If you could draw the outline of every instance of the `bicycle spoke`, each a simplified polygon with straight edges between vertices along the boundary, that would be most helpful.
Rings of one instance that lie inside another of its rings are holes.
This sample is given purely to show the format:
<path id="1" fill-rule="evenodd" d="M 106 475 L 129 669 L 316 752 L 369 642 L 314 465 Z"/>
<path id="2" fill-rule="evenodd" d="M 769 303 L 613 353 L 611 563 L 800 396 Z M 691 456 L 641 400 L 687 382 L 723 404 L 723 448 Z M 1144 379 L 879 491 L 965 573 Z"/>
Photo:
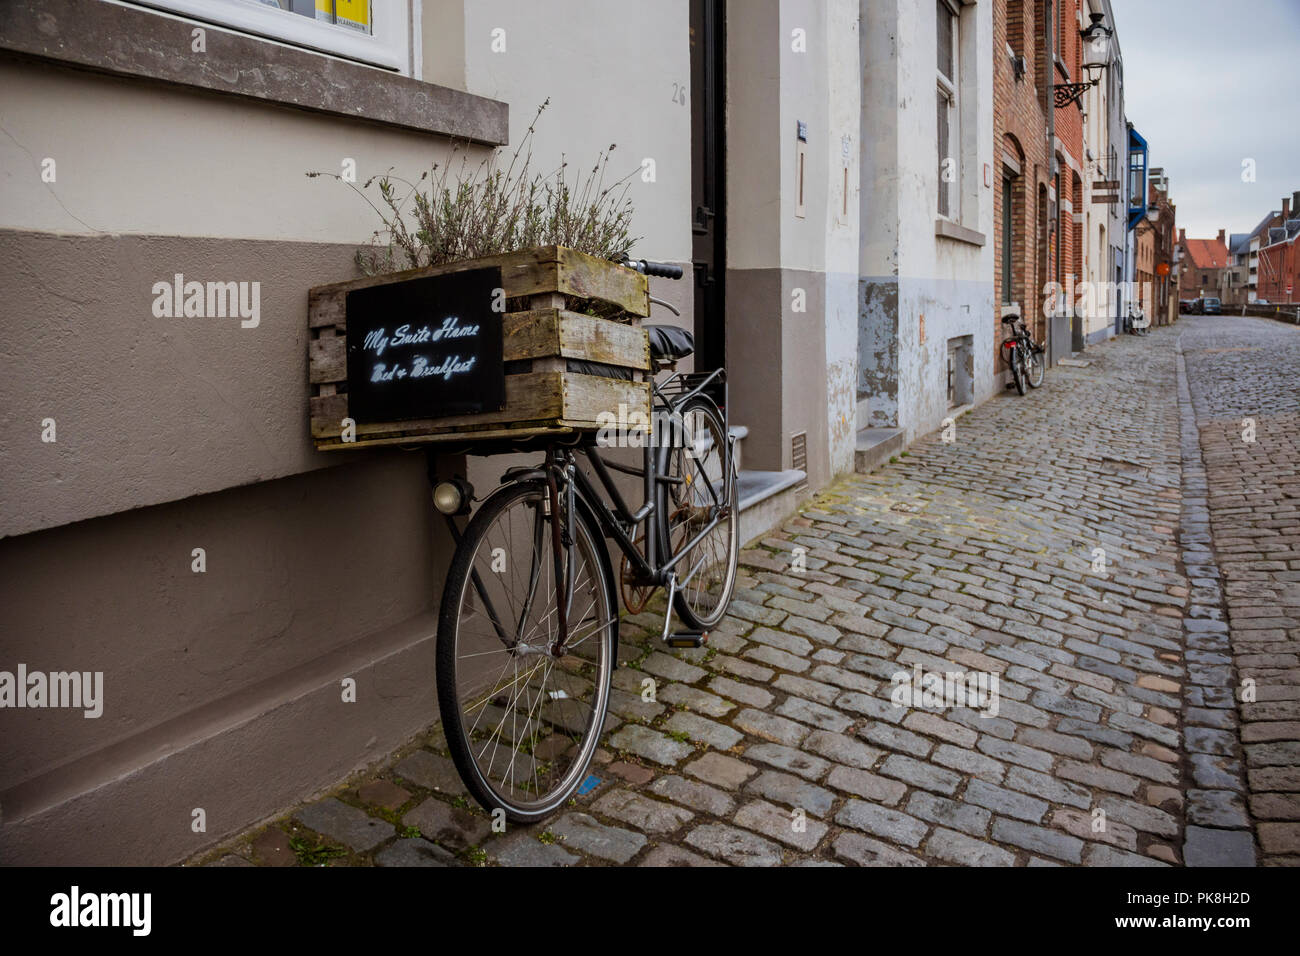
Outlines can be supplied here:
<path id="1" fill-rule="evenodd" d="M 449 658 L 455 671 L 454 695 L 440 695 L 455 714 L 445 722 L 454 757 L 479 801 L 488 807 L 505 806 L 512 818 L 553 808 L 580 784 L 603 726 L 613 659 L 611 629 L 618 622 L 609 598 L 608 568 L 598 556 L 605 542 L 578 519 L 571 526 L 574 543 L 563 562 L 572 567 L 572 604 L 564 656 L 554 657 L 560 601 L 549 521 L 540 511 L 543 492 L 534 484 L 504 495 L 478 535 L 468 563 L 483 578 L 483 595 L 461 579 L 454 644 L 447 659 L 440 634 L 440 663 Z M 505 628 L 517 643 L 506 649 L 498 641 L 492 624 Z M 510 622 L 492 621 L 483 604 L 487 600 Z"/>

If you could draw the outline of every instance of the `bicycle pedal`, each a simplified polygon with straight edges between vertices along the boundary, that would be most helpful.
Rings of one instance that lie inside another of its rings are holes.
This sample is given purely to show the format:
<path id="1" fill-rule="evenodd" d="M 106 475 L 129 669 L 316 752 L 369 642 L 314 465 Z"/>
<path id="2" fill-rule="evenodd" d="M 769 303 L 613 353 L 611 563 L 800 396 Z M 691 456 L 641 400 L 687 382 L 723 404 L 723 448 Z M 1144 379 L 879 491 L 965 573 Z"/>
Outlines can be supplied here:
<path id="1" fill-rule="evenodd" d="M 707 643 L 708 631 L 680 631 L 668 635 L 665 640 L 668 646 L 676 648 L 698 648 Z"/>

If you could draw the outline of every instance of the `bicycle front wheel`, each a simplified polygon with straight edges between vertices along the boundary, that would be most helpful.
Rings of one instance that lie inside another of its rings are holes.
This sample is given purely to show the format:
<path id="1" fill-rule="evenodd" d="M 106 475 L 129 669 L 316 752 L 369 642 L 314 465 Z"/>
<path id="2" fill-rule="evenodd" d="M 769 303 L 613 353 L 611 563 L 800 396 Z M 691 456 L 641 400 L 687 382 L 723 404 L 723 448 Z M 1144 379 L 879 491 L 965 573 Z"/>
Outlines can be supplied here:
<path id="1" fill-rule="evenodd" d="M 697 395 L 681 408 L 681 434 L 664 450 L 656 506 L 662 555 L 681 556 L 674 568 L 681 585 L 673 603 L 680 619 L 691 628 L 707 630 L 717 625 L 727 611 L 735 585 L 739 545 L 738 481 L 723 420 L 712 400 Z"/>
<path id="2" fill-rule="evenodd" d="M 584 781 L 606 718 L 615 653 L 617 599 L 602 536 L 582 509 L 573 517 L 572 596 L 567 615 L 567 643 L 557 656 L 559 601 L 546 485 L 540 481 L 523 481 L 497 491 L 484 503 L 469 524 L 453 558 L 442 599 L 437 644 L 437 686 L 444 733 L 455 764 L 472 795 L 487 810 L 502 808 L 513 822 L 538 822 L 562 807 Z"/>

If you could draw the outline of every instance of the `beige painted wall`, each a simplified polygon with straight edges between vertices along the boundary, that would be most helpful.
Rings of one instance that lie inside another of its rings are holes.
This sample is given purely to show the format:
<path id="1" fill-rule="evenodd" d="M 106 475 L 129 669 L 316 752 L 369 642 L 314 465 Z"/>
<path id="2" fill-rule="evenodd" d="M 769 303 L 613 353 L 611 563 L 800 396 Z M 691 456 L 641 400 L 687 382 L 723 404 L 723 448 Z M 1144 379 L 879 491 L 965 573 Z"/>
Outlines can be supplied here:
<path id="1" fill-rule="evenodd" d="M 658 260 L 687 261 L 691 258 L 690 80 L 688 0 L 657 0 L 653 3 L 566 0 L 538 3 L 527 0 L 471 0 L 464 7 L 466 91 L 510 103 L 510 153 L 523 136 L 542 101 L 551 100 L 536 129 L 533 166 L 548 173 L 567 159 L 571 182 L 580 181 L 602 150 L 615 143 L 609 169 L 614 179 L 635 172 L 629 193 L 636 210 L 632 235 L 642 237 L 634 248 L 635 254 Z M 654 160 L 654 182 L 642 181 L 642 162 Z M 425 32 L 437 29 L 436 18 L 426 7 Z M 493 51 L 494 31 L 498 31 L 505 50 Z"/>
<path id="2" fill-rule="evenodd" d="M 729 0 L 727 7 L 727 175 L 727 267 L 736 271 L 779 267 L 781 252 L 781 223 L 785 217 L 779 199 L 788 186 L 783 184 L 782 113 L 776 106 L 781 103 L 780 0 Z"/>
<path id="3" fill-rule="evenodd" d="M 381 223 L 369 205 L 342 182 L 305 176 L 308 171 L 341 173 L 344 159 L 356 160 L 358 184 L 390 168 L 411 181 L 448 154 L 445 139 L 233 99 L 6 59 L 0 61 L 0 88 L 6 90 L 0 120 L 8 136 L 0 137 L 0 206 L 4 227 L 81 234 L 117 233 L 322 242 L 364 243 Z M 41 162 L 46 157 L 55 159 L 56 183 L 41 182 Z"/>

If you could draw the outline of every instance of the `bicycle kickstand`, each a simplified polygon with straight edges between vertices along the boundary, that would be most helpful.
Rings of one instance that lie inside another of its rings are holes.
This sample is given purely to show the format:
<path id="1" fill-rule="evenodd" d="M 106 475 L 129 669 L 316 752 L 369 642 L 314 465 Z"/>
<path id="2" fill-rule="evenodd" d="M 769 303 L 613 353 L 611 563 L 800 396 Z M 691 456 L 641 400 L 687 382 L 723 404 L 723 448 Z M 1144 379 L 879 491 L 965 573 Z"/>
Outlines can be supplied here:
<path id="1" fill-rule="evenodd" d="M 668 578 L 668 589 L 664 623 L 661 634 L 661 639 L 667 646 L 675 648 L 697 648 L 703 646 L 707 641 L 709 632 L 702 630 L 684 630 L 670 633 L 673 600 L 678 589 L 676 572 L 671 572 Z"/>

